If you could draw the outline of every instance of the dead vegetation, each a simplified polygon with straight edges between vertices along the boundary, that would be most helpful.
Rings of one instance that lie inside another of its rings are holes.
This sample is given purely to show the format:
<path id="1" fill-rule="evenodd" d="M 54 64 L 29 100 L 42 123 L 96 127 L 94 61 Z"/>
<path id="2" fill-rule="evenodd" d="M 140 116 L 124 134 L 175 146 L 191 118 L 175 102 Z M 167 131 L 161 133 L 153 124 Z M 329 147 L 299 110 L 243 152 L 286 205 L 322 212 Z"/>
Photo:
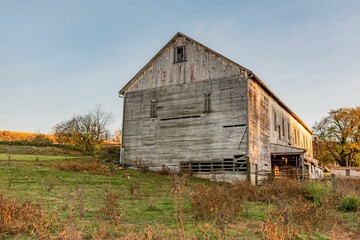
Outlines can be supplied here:
<path id="1" fill-rule="evenodd" d="M 82 172 L 94 174 L 99 174 L 103 175 L 105 174 L 109 174 L 110 172 L 105 164 L 101 163 L 97 160 L 79 161 L 73 160 L 75 161 L 71 161 L 60 163 L 54 164 L 54 167 L 59 170 L 66 171 L 78 172 Z"/>
<path id="2" fill-rule="evenodd" d="M 116 227 L 120 226 L 121 220 L 124 214 L 119 204 L 119 196 L 116 194 L 111 192 L 107 192 L 105 196 L 105 202 L 104 206 L 100 211 L 101 216 L 106 220 L 110 220 Z"/>
<path id="3" fill-rule="evenodd" d="M 55 221 L 54 217 L 47 216 L 47 214 L 41 209 L 40 205 L 30 203 L 28 200 L 22 203 L 17 202 L 16 199 L 12 199 L 0 194 L 0 236 L 6 234 L 14 235 L 20 233 L 26 233 L 33 237 L 41 239 L 46 239 L 50 236 L 50 232 L 53 225 Z"/>

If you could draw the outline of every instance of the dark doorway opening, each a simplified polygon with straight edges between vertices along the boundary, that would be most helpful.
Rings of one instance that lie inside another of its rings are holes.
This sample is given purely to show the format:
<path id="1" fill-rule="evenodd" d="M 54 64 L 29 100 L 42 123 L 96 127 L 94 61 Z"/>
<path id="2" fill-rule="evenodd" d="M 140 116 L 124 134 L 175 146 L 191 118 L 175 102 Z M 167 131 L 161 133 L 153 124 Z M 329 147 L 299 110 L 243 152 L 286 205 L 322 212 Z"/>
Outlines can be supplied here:
<path id="1" fill-rule="evenodd" d="M 304 163 L 304 159 L 301 154 L 271 154 L 272 173 L 275 179 L 285 178 L 296 179 L 302 179 L 300 178 L 304 175 L 303 173 Z"/>

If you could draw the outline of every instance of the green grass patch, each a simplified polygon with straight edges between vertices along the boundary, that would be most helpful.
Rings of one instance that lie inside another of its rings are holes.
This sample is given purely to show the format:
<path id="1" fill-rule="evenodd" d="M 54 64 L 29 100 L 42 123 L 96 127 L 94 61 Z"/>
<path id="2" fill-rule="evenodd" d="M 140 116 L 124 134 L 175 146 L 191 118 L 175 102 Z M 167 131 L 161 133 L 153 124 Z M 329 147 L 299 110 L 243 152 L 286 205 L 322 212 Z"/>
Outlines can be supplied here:
<path id="1" fill-rule="evenodd" d="M 84 159 L 85 157 L 64 156 L 54 156 L 40 155 L 20 154 L 0 154 L 0 161 L 8 160 L 13 161 L 11 160 L 26 161 L 48 161 L 61 160 L 80 159 Z"/>

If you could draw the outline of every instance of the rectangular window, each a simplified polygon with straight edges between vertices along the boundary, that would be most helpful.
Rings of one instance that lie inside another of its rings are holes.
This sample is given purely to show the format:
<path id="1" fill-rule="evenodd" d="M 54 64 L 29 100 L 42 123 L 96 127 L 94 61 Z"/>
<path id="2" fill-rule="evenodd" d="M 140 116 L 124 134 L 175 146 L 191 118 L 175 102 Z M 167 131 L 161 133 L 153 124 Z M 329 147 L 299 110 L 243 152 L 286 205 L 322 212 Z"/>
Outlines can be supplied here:
<path id="1" fill-rule="evenodd" d="M 299 146 L 301 145 L 300 140 L 300 133 L 298 129 L 297 132 L 297 142 Z"/>
<path id="2" fill-rule="evenodd" d="M 274 111 L 273 119 L 274 123 L 274 128 L 276 132 L 277 129 L 277 120 L 276 111 Z"/>
<path id="3" fill-rule="evenodd" d="M 174 57 L 174 62 L 181 62 L 185 61 L 185 46 L 180 46 L 175 48 Z"/>
<path id="4" fill-rule="evenodd" d="M 278 127 L 278 136 L 280 140 L 281 138 L 281 126 L 280 125 L 276 126 Z"/>
<path id="5" fill-rule="evenodd" d="M 209 113 L 211 110 L 211 101 L 210 94 L 211 96 L 210 92 L 205 92 L 204 95 L 204 113 Z"/>
<path id="6" fill-rule="evenodd" d="M 350 169 L 346 169 L 346 176 L 350 176 Z"/>
<path id="7" fill-rule="evenodd" d="M 285 121 L 283 117 L 282 120 L 282 136 L 285 137 Z"/>
<path id="8" fill-rule="evenodd" d="M 151 100 L 150 103 L 150 118 L 156 118 L 157 116 L 157 100 L 153 99 L 155 100 Z"/>
<path id="9" fill-rule="evenodd" d="M 289 141 L 291 137 L 290 130 L 290 125 L 288 122 L 287 124 L 288 138 Z"/>

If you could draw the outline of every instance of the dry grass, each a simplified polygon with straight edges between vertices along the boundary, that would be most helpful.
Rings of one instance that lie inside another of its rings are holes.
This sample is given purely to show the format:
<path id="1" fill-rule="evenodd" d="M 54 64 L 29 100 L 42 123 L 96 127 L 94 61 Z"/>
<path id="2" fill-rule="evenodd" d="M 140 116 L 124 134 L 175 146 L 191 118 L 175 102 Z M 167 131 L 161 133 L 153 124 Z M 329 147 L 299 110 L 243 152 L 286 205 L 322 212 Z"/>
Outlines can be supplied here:
<path id="1" fill-rule="evenodd" d="M 145 173 L 150 171 L 150 170 L 149 166 L 145 165 L 142 163 L 142 159 L 141 158 L 137 158 L 135 162 L 137 170 L 141 172 L 141 173 Z"/>
<path id="2" fill-rule="evenodd" d="M 175 209 L 175 214 L 177 225 L 178 235 L 178 239 L 187 239 L 185 230 L 184 226 L 185 224 L 184 205 L 185 189 L 185 185 L 188 180 L 188 177 L 184 175 L 182 176 L 173 175 L 172 178 L 173 182 L 173 186 L 172 191 L 174 193 Z"/>
<path id="3" fill-rule="evenodd" d="M 100 211 L 101 214 L 105 220 L 109 220 L 117 227 L 119 227 L 121 222 L 121 220 L 124 214 L 119 204 L 119 196 L 116 194 L 109 192 L 105 194 L 105 205 Z"/>
<path id="4" fill-rule="evenodd" d="M 264 239 L 269 240 L 288 240 L 295 239 L 296 235 L 297 232 L 289 225 L 287 213 L 287 208 L 279 210 L 275 208 L 274 208 L 270 205 L 269 211 L 267 217 L 264 222 L 263 229 Z"/>
<path id="5" fill-rule="evenodd" d="M 360 196 L 360 178 L 345 178 L 337 177 L 336 180 L 336 192 L 341 195 L 355 195 Z"/>
<path id="6" fill-rule="evenodd" d="M 270 202 L 285 201 L 294 197 L 300 196 L 304 196 L 306 193 L 304 186 L 301 182 L 295 180 L 287 179 L 280 179 L 278 180 L 266 182 L 262 185 L 259 187 L 258 192 L 257 198 L 259 201 Z"/>
<path id="7" fill-rule="evenodd" d="M 226 224 L 236 219 L 239 213 L 242 208 L 243 199 L 239 197 L 239 192 L 237 188 L 233 185 L 229 184 L 221 184 L 214 183 L 210 184 L 199 184 L 194 186 L 190 196 L 190 201 L 192 209 L 193 214 L 196 219 L 209 220 L 214 220 L 221 233 L 221 238 L 224 239 L 226 238 Z"/>
<path id="8" fill-rule="evenodd" d="M 237 198 L 237 194 L 234 190 L 234 186 L 229 184 L 225 184 L 221 185 L 216 183 L 210 184 L 198 184 L 193 187 L 190 198 L 191 205 L 194 215 L 195 219 L 212 220 L 218 220 L 223 219 L 227 221 L 232 220 L 236 218 L 237 214 L 241 209 L 241 200 Z"/>
<path id="9" fill-rule="evenodd" d="M 249 181 L 237 181 L 232 184 L 234 185 L 232 188 L 237 197 L 241 199 L 243 201 L 258 201 L 258 192 L 256 187 L 252 185 L 251 184 Z"/>
<path id="10" fill-rule="evenodd" d="M 39 205 L 33 204 L 28 201 L 22 203 L 18 203 L 15 199 L 11 199 L 6 197 L 2 194 L 0 194 L 0 234 L 13 234 L 26 233 L 30 235 L 39 239 L 45 239 L 49 238 L 51 229 L 56 219 L 55 218 L 51 218 L 43 211 Z"/>
<path id="11" fill-rule="evenodd" d="M 81 172 L 96 174 L 108 174 L 109 172 L 105 164 L 100 163 L 100 162 L 95 160 L 83 161 L 77 161 L 73 160 L 75 161 L 68 161 L 68 162 L 53 164 L 56 169 L 64 171 Z"/>

